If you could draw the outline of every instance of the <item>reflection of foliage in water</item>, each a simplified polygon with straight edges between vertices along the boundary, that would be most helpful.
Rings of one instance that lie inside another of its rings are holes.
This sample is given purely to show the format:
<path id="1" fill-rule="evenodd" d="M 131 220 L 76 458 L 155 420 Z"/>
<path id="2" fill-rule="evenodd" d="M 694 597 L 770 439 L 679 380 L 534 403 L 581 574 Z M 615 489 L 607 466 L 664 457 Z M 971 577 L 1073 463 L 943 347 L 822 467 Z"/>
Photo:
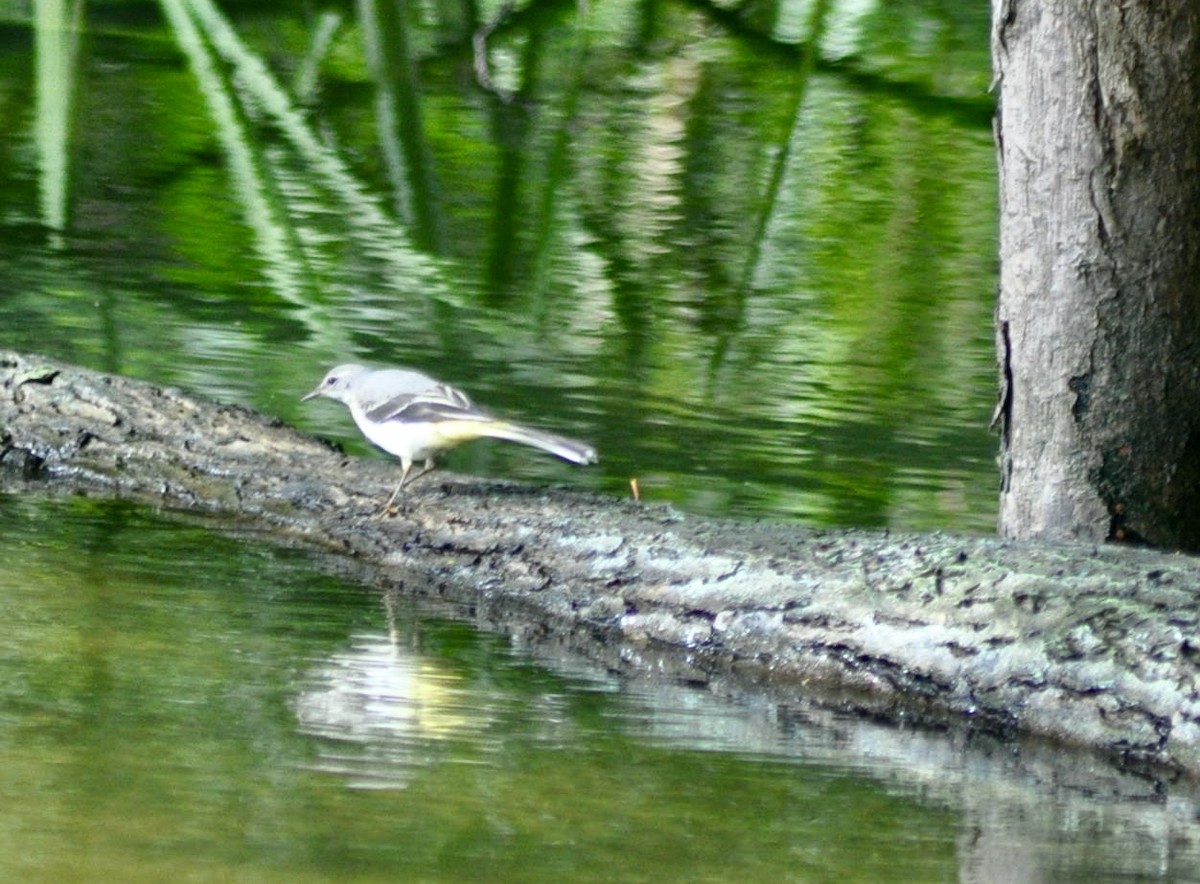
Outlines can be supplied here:
<path id="1" fill-rule="evenodd" d="M 606 473 L 570 479 L 619 490 L 636 474 L 648 496 L 707 512 L 801 516 L 818 522 L 990 528 L 993 501 L 992 443 L 984 430 L 994 387 L 989 326 L 994 275 L 994 213 L 986 10 L 930 4 L 757 3 L 735 12 L 722 5 L 555 4 L 479 8 L 472 23 L 457 5 L 360 4 L 361 19 L 332 10 L 310 19 L 300 6 L 226 13 L 207 0 L 163 0 L 164 19 L 128 20 L 115 5 L 88 6 L 89 41 L 68 41 L 42 76 L 69 79 L 70 113 L 55 114 L 73 128 L 38 143 L 68 156 L 65 220 L 54 242 L 27 234 L 38 208 L 27 186 L 41 166 L 17 150 L 29 123 L 4 101 L 0 181 L 9 211 L 13 296 L 0 303 L 6 343 L 203 390 L 298 419 L 290 392 L 307 390 L 324 367 L 348 357 L 415 364 L 465 386 L 486 403 L 596 441 Z M 458 455 L 475 470 L 561 478 L 555 466 L 483 446 Z M 6 95 L 18 95 L 31 59 L 10 53 L 0 71 Z M 332 415 L 320 430 L 345 434 Z"/>

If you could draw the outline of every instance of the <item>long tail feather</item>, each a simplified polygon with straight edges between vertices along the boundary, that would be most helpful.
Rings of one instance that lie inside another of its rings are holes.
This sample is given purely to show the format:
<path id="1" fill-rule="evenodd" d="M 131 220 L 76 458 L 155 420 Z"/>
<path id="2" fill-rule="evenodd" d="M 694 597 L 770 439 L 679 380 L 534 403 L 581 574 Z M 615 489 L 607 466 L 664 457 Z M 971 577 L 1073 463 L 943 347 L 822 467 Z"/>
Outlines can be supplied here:
<path id="1" fill-rule="evenodd" d="M 598 457 L 595 449 L 587 443 L 539 430 L 503 421 L 495 421 L 481 426 L 482 432 L 491 437 L 511 441 L 537 448 L 574 463 L 584 465 L 598 462 Z"/>

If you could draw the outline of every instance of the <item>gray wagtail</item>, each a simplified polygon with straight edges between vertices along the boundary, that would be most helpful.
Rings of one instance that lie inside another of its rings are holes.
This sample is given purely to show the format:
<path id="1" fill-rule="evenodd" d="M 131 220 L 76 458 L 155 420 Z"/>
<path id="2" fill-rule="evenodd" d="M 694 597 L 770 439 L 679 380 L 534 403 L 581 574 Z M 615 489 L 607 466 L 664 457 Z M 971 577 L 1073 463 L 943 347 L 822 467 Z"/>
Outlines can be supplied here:
<path id="1" fill-rule="evenodd" d="M 433 469 L 435 456 L 463 442 L 481 438 L 504 439 L 540 449 L 577 464 L 592 464 L 598 461 L 595 449 L 588 444 L 497 418 L 480 408 L 463 392 L 417 371 L 397 368 L 373 370 L 360 365 L 348 364 L 332 368 L 313 391 L 303 397 L 303 402 L 321 395 L 347 404 L 360 431 L 375 445 L 400 459 L 402 468 L 400 481 L 384 508 L 386 514 L 405 485 Z M 424 469 L 410 479 L 413 463 L 424 459 Z"/>

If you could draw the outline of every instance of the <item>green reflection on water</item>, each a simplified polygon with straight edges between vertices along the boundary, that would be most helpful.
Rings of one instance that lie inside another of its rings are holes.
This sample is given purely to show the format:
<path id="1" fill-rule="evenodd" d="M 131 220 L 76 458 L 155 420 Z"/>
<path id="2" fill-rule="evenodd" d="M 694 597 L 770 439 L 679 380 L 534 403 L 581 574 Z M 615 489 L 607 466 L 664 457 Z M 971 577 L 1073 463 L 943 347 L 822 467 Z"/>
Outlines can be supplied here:
<path id="1" fill-rule="evenodd" d="M 0 816 L 0 877 L 9 880 L 863 880 L 950 880 L 954 874 L 957 816 L 922 805 L 848 772 L 648 737 L 641 722 L 650 711 L 604 677 L 558 674 L 514 651 L 506 640 L 451 620 L 422 616 L 400 601 L 388 613 L 376 596 L 310 572 L 303 557 L 236 542 L 141 510 L 80 500 L 41 502 L 0 496 L 6 567 L 0 574 Z"/>
<path id="2" fill-rule="evenodd" d="M 527 7 L 492 33 L 487 57 L 497 92 L 482 88 L 455 38 L 483 24 L 491 10 L 435 5 L 412 21 L 410 55 L 389 57 L 350 11 L 328 13 L 317 26 L 306 4 L 168 2 L 160 10 L 95 1 L 63 43 L 70 62 L 39 67 L 32 39 L 48 26 L 13 15 L 0 58 L 1 343 L 245 403 L 367 451 L 342 411 L 297 403 L 330 365 L 353 360 L 412 364 L 469 390 L 485 405 L 596 443 L 603 463 L 585 472 L 505 445 L 474 444 L 448 459 L 447 467 L 625 493 L 636 476 L 645 496 L 706 514 L 798 518 L 815 523 L 991 530 L 995 506 L 995 442 L 986 431 L 996 387 L 991 331 L 996 245 L 986 5 L 770 3 L 744 20 L 709 4 Z M 37 141 L 36 95 L 63 95 L 55 138 Z M 419 108 L 420 132 L 397 118 L 397 107 Z M 56 210 L 44 212 L 37 190 L 52 183 Z M 815 56 L 797 41 L 822 32 Z M 421 167 L 403 180 L 404 156 Z"/>

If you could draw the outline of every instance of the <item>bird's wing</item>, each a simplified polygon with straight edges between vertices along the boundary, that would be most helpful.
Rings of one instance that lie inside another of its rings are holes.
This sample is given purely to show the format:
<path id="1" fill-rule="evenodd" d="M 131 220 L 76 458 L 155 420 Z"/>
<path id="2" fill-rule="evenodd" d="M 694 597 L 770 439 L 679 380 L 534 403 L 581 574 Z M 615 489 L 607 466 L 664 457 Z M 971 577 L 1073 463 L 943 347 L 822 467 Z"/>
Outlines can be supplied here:
<path id="1" fill-rule="evenodd" d="M 491 416 L 475 405 L 465 393 L 447 385 L 434 382 L 433 386 L 414 392 L 400 392 L 364 409 L 366 417 L 373 422 L 397 421 L 402 422 L 413 422 L 490 419 Z"/>

